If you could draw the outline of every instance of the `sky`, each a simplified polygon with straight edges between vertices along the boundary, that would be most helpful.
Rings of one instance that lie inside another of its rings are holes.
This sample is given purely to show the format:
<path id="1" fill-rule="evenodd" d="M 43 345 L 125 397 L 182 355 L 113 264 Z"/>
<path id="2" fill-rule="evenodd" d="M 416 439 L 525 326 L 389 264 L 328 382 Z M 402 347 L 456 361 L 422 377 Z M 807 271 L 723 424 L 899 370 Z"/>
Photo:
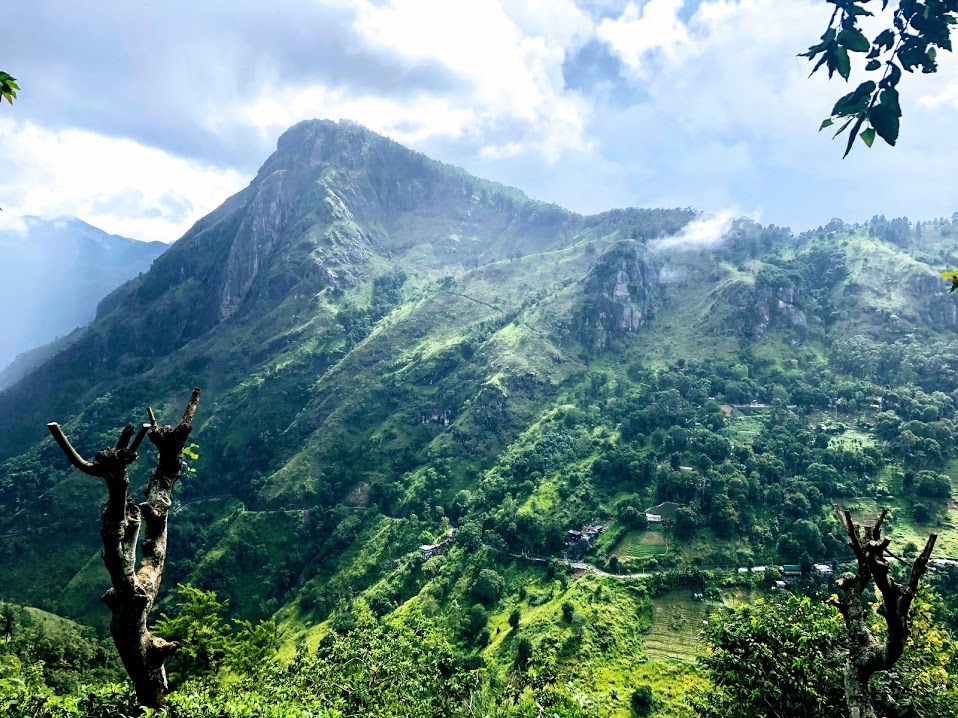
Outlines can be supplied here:
<path id="1" fill-rule="evenodd" d="M 877 214 L 923 219 L 952 215 L 958 204 L 952 184 L 958 148 L 958 60 L 942 52 L 937 75 L 906 75 L 902 85 L 902 135 L 897 147 L 859 147 L 842 161 L 843 143 L 817 130 L 837 98 L 852 88 L 821 74 L 808 79 L 809 64 L 796 55 L 818 40 L 827 25 L 830 7 L 822 0 L 373 0 L 259 1 L 12 0 L 4 5 L 1 68 L 15 76 L 22 88 L 16 104 L 0 106 L 0 227 L 15 227 L 23 215 L 74 216 L 110 232 L 145 240 L 175 241 L 196 221 L 250 181 L 286 127 L 306 118 L 351 119 L 442 161 L 585 214 L 620 207 L 693 207 L 716 216 L 747 215 L 801 232 L 837 217 L 857 223 Z"/>

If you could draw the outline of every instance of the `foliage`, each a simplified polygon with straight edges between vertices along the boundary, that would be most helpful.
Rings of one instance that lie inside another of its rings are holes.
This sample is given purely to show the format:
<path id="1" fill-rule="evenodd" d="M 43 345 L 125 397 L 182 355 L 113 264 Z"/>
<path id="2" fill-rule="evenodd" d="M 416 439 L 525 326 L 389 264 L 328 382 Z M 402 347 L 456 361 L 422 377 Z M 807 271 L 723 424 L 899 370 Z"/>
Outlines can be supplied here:
<path id="1" fill-rule="evenodd" d="M 221 615 L 227 606 L 227 601 L 220 602 L 214 591 L 203 591 L 188 584 L 178 586 L 179 598 L 176 614 L 171 617 L 164 613 L 155 628 L 156 635 L 179 644 L 179 650 L 166 662 L 170 683 L 175 686 L 188 680 L 213 675 L 222 668 L 238 670 L 243 673 L 251 674 L 264 669 L 273 656 L 276 646 L 276 625 L 271 621 L 261 621 L 255 625 L 248 621 L 233 618 L 233 627 L 223 622 Z"/>
<path id="2" fill-rule="evenodd" d="M 93 629 L 41 611 L 0 601 L 0 675 L 10 681 L 23 670 L 36 673 L 35 677 L 57 693 L 71 693 L 80 683 L 118 680 L 124 675 L 117 655 L 111 641 L 100 639 Z"/>
<path id="3" fill-rule="evenodd" d="M 15 78 L 5 72 L 0 71 L 0 99 L 5 98 L 11 106 L 14 100 L 17 96 L 17 91 L 20 89 Z"/>
<path id="4" fill-rule="evenodd" d="M 433 624 L 421 617 L 416 630 L 388 624 L 364 625 L 343 636 L 329 635 L 314 654 L 301 648 L 288 666 L 268 662 L 253 675 L 247 674 L 225 691 L 212 684 L 194 680 L 170 694 L 168 710 L 146 714 L 187 718 L 304 718 L 308 716 L 331 718 L 353 715 L 376 717 L 469 716 L 469 700 L 478 688 L 478 673 L 457 667 L 453 649 Z M 77 695 L 63 698 L 54 696 L 29 671 L 22 677 L 0 683 L 0 712 L 10 718 L 102 718 L 136 713 L 131 691 L 117 686 L 83 687 Z"/>
<path id="5" fill-rule="evenodd" d="M 504 583 L 502 578 L 495 570 L 488 568 L 483 568 L 479 572 L 475 580 L 472 585 L 472 594 L 486 606 L 490 606 L 498 602 L 502 595 L 504 588 Z"/>
<path id="6" fill-rule="evenodd" d="M 707 652 L 698 660 L 706 671 L 712 686 L 696 692 L 691 701 L 695 713 L 703 718 L 711 716 L 776 716 L 847 715 L 842 678 L 845 661 L 844 632 L 839 615 L 830 608 L 807 597 L 791 597 L 745 605 L 725 614 L 716 614 L 706 630 Z M 922 589 L 918 598 L 907 651 L 892 670 L 875 676 L 871 688 L 883 716 L 958 716 L 955 676 L 949 676 L 947 667 L 958 655 L 958 645 L 933 618 L 928 590 Z M 875 615 L 876 628 L 884 623 Z"/>
<path id="7" fill-rule="evenodd" d="M 656 706 L 656 702 L 652 692 L 651 686 L 643 685 L 635 688 L 631 696 L 630 704 L 633 714 L 640 718 L 650 715 L 654 711 Z"/>
<path id="8" fill-rule="evenodd" d="M 953 0 L 901 0 L 892 3 L 890 18 L 887 12 L 890 1 L 882 0 L 881 7 L 884 27 L 870 39 L 863 31 L 861 19 L 875 15 L 865 7 L 872 0 L 826 0 L 835 6 L 828 27 L 820 41 L 802 55 L 815 62 L 812 73 L 825 66 L 830 79 L 836 71 L 846 82 L 852 73 L 849 53 L 863 53 L 868 61 L 864 71 L 879 73 L 876 80 L 866 80 L 836 102 L 829 117 L 822 124 L 822 129 L 842 121 L 836 137 L 851 126 L 845 153 L 849 153 L 857 136 L 870 148 L 876 135 L 892 146 L 898 139 L 901 114 L 898 87 L 903 71 L 913 72 L 918 69 L 927 74 L 937 72 L 936 54 L 938 50 L 952 51 L 951 36 L 952 28 L 958 21 L 958 3 Z"/>
<path id="9" fill-rule="evenodd" d="M 700 660 L 712 683 L 712 688 L 695 695 L 692 704 L 698 715 L 737 717 L 772 715 L 780 717 L 815 715 L 845 715 L 841 676 L 844 664 L 837 613 L 806 598 L 792 596 L 785 600 L 747 604 L 725 615 L 715 615 L 706 630 L 707 652 Z"/>

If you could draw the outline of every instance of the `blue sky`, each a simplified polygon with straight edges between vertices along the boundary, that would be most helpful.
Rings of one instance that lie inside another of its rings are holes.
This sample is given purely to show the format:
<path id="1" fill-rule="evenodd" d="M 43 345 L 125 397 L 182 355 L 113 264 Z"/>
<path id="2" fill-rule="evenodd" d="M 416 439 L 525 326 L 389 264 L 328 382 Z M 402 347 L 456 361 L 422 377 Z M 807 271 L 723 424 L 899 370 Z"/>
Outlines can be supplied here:
<path id="1" fill-rule="evenodd" d="M 142 239 L 174 240 L 199 218 L 249 181 L 286 127 L 304 118 L 350 118 L 422 152 L 586 214 L 620 206 L 690 206 L 716 214 L 729 211 L 800 230 L 826 223 L 832 216 L 858 222 L 879 213 L 921 219 L 952 214 L 958 207 L 951 179 L 958 161 L 952 139 L 958 129 L 958 65 L 950 54 L 942 58 L 939 75 L 905 77 L 902 138 L 898 147 L 859 148 L 843 162 L 841 145 L 816 130 L 844 86 L 809 74 L 805 59 L 795 57 L 822 33 L 830 11 L 824 0 L 342 0 L 267 3 L 217 0 L 122 3 L 91 0 L 69 6 L 55 0 L 13 1 L 4 8 L 6 32 L 0 68 L 17 75 L 23 89 L 18 103 L 0 108 L 0 140 L 5 151 L 0 173 L 1 223 L 16 224 L 22 215 L 75 215 L 108 231 Z"/>

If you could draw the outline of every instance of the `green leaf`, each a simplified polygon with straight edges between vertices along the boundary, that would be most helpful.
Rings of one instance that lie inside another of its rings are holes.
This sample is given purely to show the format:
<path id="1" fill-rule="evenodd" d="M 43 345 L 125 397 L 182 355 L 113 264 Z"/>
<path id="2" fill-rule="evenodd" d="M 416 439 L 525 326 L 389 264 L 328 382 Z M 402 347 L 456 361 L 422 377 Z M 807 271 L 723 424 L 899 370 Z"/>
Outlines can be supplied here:
<path id="1" fill-rule="evenodd" d="M 874 41 L 874 45 L 877 47 L 882 47 L 885 49 L 890 49 L 894 46 L 895 40 L 895 35 L 894 31 L 890 29 L 886 29 L 877 36 Z"/>
<path id="2" fill-rule="evenodd" d="M 850 51 L 857 52 L 868 52 L 871 46 L 868 40 L 862 32 L 856 28 L 845 28 L 837 35 L 837 40 L 839 44 Z"/>
<path id="3" fill-rule="evenodd" d="M 836 102 L 831 114 L 834 116 L 843 116 L 856 115 L 868 106 L 871 96 L 877 86 L 875 82 L 870 80 L 860 84 L 855 90 L 845 95 Z"/>
<path id="4" fill-rule="evenodd" d="M 819 130 L 820 131 L 824 129 L 833 125 L 834 123 L 833 119 L 829 118 L 826 118 L 822 123 Z"/>
<path id="5" fill-rule="evenodd" d="M 871 148 L 873 144 L 876 135 L 876 131 L 872 128 L 868 128 L 861 133 L 860 136 L 866 145 L 867 147 Z"/>
<path id="6" fill-rule="evenodd" d="M 892 112 L 886 104 L 879 104 L 871 108 L 868 114 L 868 118 L 872 126 L 880 137 L 893 147 L 897 140 L 899 132 L 899 117 Z"/>
<path id="7" fill-rule="evenodd" d="M 836 132 L 833 136 L 833 139 L 837 138 L 843 132 L 851 125 L 855 118 L 854 117 L 847 119 L 847 120 Z"/>
<path id="8" fill-rule="evenodd" d="M 844 47 L 838 47 L 835 53 L 836 71 L 846 80 L 848 80 L 850 73 L 850 60 L 847 51 Z"/>
<path id="9" fill-rule="evenodd" d="M 866 71 L 872 71 L 877 70 L 882 64 L 878 59 L 874 59 L 869 61 L 866 65 Z"/>
<path id="10" fill-rule="evenodd" d="M 893 88 L 897 86 L 902 76 L 902 71 L 893 61 L 889 61 L 890 74 L 881 81 L 880 86 L 884 88 Z"/>
<path id="11" fill-rule="evenodd" d="M 888 88 L 882 91 L 880 99 L 880 104 L 888 107 L 891 112 L 897 117 L 901 117 L 901 112 L 899 100 L 899 94 L 897 90 L 893 88 Z"/>
<path id="12" fill-rule="evenodd" d="M 857 120 L 849 135 L 848 143 L 847 143 L 843 159 L 847 157 L 854 143 L 857 134 L 867 115 L 863 112 L 857 116 Z"/>
<path id="13" fill-rule="evenodd" d="M 801 56 L 812 58 L 819 53 L 825 50 L 829 44 L 835 40 L 836 34 L 836 30 L 830 27 L 822 37 L 822 42 L 810 47 L 807 52 L 798 54 Z"/>

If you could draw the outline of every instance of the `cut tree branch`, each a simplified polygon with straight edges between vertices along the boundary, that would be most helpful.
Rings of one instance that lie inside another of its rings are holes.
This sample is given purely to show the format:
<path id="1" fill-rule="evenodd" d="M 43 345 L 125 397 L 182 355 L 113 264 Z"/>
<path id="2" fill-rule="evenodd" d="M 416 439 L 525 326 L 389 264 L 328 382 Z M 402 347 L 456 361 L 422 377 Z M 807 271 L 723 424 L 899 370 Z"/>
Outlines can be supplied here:
<path id="1" fill-rule="evenodd" d="M 64 454 L 73 466 L 86 474 L 104 479 L 108 490 L 108 500 L 101 517 L 102 556 L 111 580 L 111 588 L 102 596 L 112 613 L 111 634 L 124 665 L 134 685 L 138 701 L 143 707 L 158 708 L 165 704 L 168 689 L 164 661 L 177 650 L 177 644 L 152 635 L 147 626 L 148 617 L 159 591 L 166 558 L 168 513 L 172 503 L 171 493 L 181 474 L 183 466 L 183 450 L 192 430 L 192 423 L 201 391 L 195 388 L 180 422 L 176 427 L 158 425 L 153 411 L 148 409 L 150 423 L 142 424 L 137 432 L 132 424 L 123 429 L 114 447 L 97 452 L 92 461 L 84 460 L 71 444 L 57 423 L 48 423 L 48 428 Z M 146 487 L 146 500 L 138 504 L 128 496 L 129 480 L 127 469 L 137 458 L 137 450 L 146 436 L 159 450 L 158 461 Z M 140 564 L 137 570 L 137 548 L 141 525 L 145 528 Z"/>
<path id="2" fill-rule="evenodd" d="M 850 513 L 835 505 L 835 510 L 858 560 L 858 569 L 854 578 L 843 578 L 836 581 L 842 596 L 829 602 L 838 608 L 845 621 L 849 654 L 845 670 L 845 689 L 850 717 L 855 718 L 877 718 L 868 687 L 871 677 L 877 672 L 890 669 L 902 654 L 910 632 L 909 611 L 937 538 L 936 534 L 930 535 L 924 549 L 912 566 L 907 586 L 900 586 L 890 574 L 886 555 L 891 539 L 881 537 L 882 526 L 888 514 L 884 508 L 874 524 L 862 527 L 854 523 Z M 881 643 L 869 629 L 863 594 L 872 579 L 882 599 L 880 611 L 889 630 Z"/>

